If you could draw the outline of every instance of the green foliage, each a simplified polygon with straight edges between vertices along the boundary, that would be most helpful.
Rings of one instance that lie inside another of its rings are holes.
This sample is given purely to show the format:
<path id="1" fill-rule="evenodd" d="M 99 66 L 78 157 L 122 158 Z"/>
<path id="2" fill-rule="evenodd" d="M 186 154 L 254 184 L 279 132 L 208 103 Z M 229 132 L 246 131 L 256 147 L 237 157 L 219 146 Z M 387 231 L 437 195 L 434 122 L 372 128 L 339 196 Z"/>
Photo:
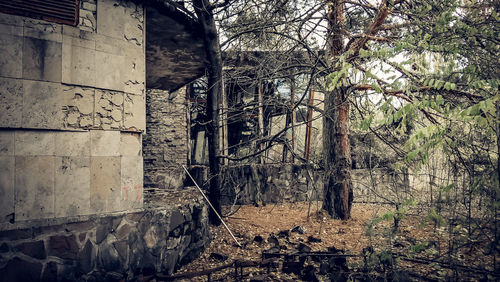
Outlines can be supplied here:
<path id="1" fill-rule="evenodd" d="M 364 131 L 368 131 L 372 122 L 374 118 L 374 116 L 373 115 L 369 115 L 369 116 L 362 120 L 360 124 L 360 129 Z"/>
<path id="2" fill-rule="evenodd" d="M 420 243 L 410 246 L 410 248 L 409 250 L 411 254 L 419 253 L 427 249 L 428 245 L 428 242 L 424 242 Z"/>
<path id="3" fill-rule="evenodd" d="M 368 236 L 372 236 L 374 231 L 374 227 L 378 224 L 382 222 L 387 222 L 395 220 L 399 221 L 404 219 L 409 207 L 415 206 L 419 202 L 415 199 L 411 198 L 400 204 L 396 204 L 396 209 L 393 211 L 386 212 L 372 219 L 367 225 L 365 234 Z"/>
<path id="4" fill-rule="evenodd" d="M 447 130 L 445 126 L 438 124 L 435 124 L 417 129 L 409 138 L 406 142 L 404 147 L 408 153 L 406 159 L 407 162 L 411 162 L 417 159 L 418 155 L 420 158 L 420 162 L 421 160 L 422 164 L 427 164 L 428 155 L 430 150 L 435 148 L 439 145 L 443 145 L 444 140 L 444 135 Z"/>
<path id="5" fill-rule="evenodd" d="M 327 91 L 331 91 L 338 88 L 342 86 L 342 80 L 350 69 L 352 68 L 352 64 L 346 63 L 345 63 L 340 70 L 329 74 L 326 78 L 326 85 L 325 87 Z"/>
<path id="6" fill-rule="evenodd" d="M 432 208 L 426 218 L 426 221 L 431 221 L 438 227 L 444 226 L 446 223 L 446 219 L 442 216 L 437 213 L 435 209 Z"/>

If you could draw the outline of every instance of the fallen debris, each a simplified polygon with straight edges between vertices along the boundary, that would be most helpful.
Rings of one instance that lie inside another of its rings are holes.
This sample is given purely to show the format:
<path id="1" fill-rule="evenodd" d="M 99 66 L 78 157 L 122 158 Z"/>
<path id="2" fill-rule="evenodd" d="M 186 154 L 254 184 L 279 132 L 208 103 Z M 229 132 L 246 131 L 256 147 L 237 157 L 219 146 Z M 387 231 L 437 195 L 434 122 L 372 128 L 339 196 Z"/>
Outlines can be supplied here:
<path id="1" fill-rule="evenodd" d="M 330 280 L 341 281 L 347 278 L 354 280 L 370 280 L 399 279 L 406 282 L 408 278 L 424 281 L 442 280 L 444 276 L 439 277 L 453 265 L 420 259 L 414 254 L 406 260 L 409 248 L 425 240 L 424 242 L 437 241 L 431 224 L 417 228 L 421 224 L 422 212 L 415 212 L 415 216 L 407 216 L 400 224 L 400 232 L 395 240 L 389 241 L 384 237 L 384 230 L 390 230 L 392 222 L 382 222 L 374 227 L 372 235 L 368 236 L 366 226 L 373 218 L 390 211 L 390 207 L 366 204 L 354 204 L 352 211 L 352 219 L 345 221 L 331 219 L 320 211 L 312 210 L 308 219 L 307 215 L 308 207 L 307 203 L 294 204 L 268 205 L 264 207 L 242 206 L 235 216 L 227 219 L 227 223 L 244 247 L 240 248 L 227 243 L 233 240 L 222 227 L 212 227 L 213 241 L 202 256 L 180 270 L 178 274 L 196 269 L 213 269 L 225 263 L 209 257 L 212 252 L 227 255 L 229 260 L 236 261 L 252 260 L 255 266 L 238 266 L 238 280 L 249 281 L 326 281 Z M 462 265 L 470 264 L 475 279 L 479 279 L 483 275 L 493 278 L 497 277 L 495 273 L 486 269 L 482 273 L 478 262 L 490 260 L 492 256 L 478 255 L 471 260 L 461 262 Z M 235 281 L 235 263 L 231 266 L 211 273 L 210 281 Z M 445 248 L 445 239 L 438 242 L 427 244 L 427 249 L 440 247 Z M 306 235 L 290 231 L 297 226 L 303 226 L 307 231 Z M 206 281 L 207 276 L 190 277 L 189 281 Z M 273 261 L 273 265 L 257 266 L 267 261 Z M 467 268 L 456 267 L 463 274 Z M 440 269 L 429 265 L 439 265 Z M 424 256 L 426 251 L 417 255 Z M 393 252 L 385 252 L 392 248 Z"/>
<path id="2" fill-rule="evenodd" d="M 306 232 L 306 228 L 304 226 L 298 225 L 294 227 L 291 230 L 291 232 L 293 232 L 301 234 L 305 234 Z"/>
<path id="3" fill-rule="evenodd" d="M 307 241 L 311 243 L 318 243 L 323 241 L 321 240 L 323 239 L 312 236 L 308 236 Z"/>
<path id="4" fill-rule="evenodd" d="M 220 261 L 226 261 L 228 258 L 228 256 L 223 254 L 213 252 L 210 254 L 210 258 Z"/>

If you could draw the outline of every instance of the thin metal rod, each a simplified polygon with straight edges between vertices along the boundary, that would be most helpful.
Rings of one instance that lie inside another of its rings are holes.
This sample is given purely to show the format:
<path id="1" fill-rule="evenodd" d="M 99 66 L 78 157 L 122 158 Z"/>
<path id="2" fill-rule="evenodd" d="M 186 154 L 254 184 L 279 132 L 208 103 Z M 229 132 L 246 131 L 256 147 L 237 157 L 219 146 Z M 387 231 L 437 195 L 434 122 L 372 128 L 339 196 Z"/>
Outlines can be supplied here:
<path id="1" fill-rule="evenodd" d="M 183 164 L 182 166 L 183 168 L 191 179 L 199 191 L 203 196 L 204 198 L 215 213 L 229 233 L 233 239 L 239 247 L 243 247 L 242 246 L 238 241 L 226 224 L 215 208 L 213 206 L 205 194 L 202 190 L 189 172 Z"/>

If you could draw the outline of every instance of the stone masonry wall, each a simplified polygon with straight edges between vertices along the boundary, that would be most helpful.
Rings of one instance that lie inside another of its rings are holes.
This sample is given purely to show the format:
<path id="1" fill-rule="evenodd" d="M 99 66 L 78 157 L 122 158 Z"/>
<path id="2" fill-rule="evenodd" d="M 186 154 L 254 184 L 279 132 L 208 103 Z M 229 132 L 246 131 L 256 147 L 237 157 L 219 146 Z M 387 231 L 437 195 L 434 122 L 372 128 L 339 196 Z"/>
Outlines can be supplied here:
<path id="1" fill-rule="evenodd" d="M 154 89 L 148 89 L 146 96 L 147 103 L 146 112 L 146 125 L 147 129 L 143 139 L 144 163 L 144 185 L 146 188 L 150 187 L 166 189 L 177 189 L 182 187 L 185 179 L 185 175 L 182 165 L 186 165 L 188 156 L 187 119 L 186 99 L 185 88 L 182 88 L 174 92 L 170 93 L 166 91 Z"/>
<path id="2" fill-rule="evenodd" d="M 95 32 L 97 27 L 96 21 L 97 15 L 97 8 L 96 1 L 98 0 L 80 0 L 79 19 L 79 27 L 81 30 L 85 30 L 93 32 Z"/>
<path id="3" fill-rule="evenodd" d="M 267 164 L 263 165 L 245 164 L 246 165 L 223 167 L 223 204 L 231 204 L 235 201 L 240 204 L 249 204 L 261 202 L 266 203 L 289 202 L 304 201 L 310 198 L 315 200 L 321 199 L 323 189 L 322 184 L 321 173 L 311 167 L 306 165 L 286 164 Z"/>
<path id="4" fill-rule="evenodd" d="M 377 168 L 375 169 L 355 169 L 351 171 L 354 196 L 354 201 L 363 202 L 403 202 L 412 197 L 408 174 L 406 173 L 397 173 L 392 170 L 385 168 Z"/>
<path id="5" fill-rule="evenodd" d="M 151 208 L 124 214 L 88 217 L 60 224 L 32 224 L 26 228 L 0 232 L 0 281 L 111 281 L 130 280 L 141 273 L 147 275 L 158 272 L 171 273 L 182 265 L 194 259 L 206 246 L 210 240 L 208 226 L 207 207 L 199 196 L 186 204 L 173 206 L 167 205 L 161 208 Z"/>
<path id="6" fill-rule="evenodd" d="M 222 198 L 223 204 L 231 204 L 235 203 L 243 204 L 289 202 L 304 201 L 310 199 L 322 201 L 323 197 L 323 170 L 315 169 L 309 166 L 293 164 L 268 164 L 262 165 L 247 164 L 223 168 L 223 185 Z M 408 174 L 396 174 L 386 169 L 354 169 L 351 171 L 354 196 L 354 201 L 362 202 L 366 201 L 372 202 L 403 201 L 411 197 Z M 200 184 L 206 180 L 206 168 L 196 167 L 190 171 Z"/>
<path id="7" fill-rule="evenodd" d="M 15 228 L 18 221 L 120 211 L 142 206 L 142 133 L 145 129 L 145 63 L 144 8 L 129 1 L 109 0 L 82 0 L 80 8 L 80 24 L 75 27 L 24 17 L 0 13 L 0 229 Z"/>

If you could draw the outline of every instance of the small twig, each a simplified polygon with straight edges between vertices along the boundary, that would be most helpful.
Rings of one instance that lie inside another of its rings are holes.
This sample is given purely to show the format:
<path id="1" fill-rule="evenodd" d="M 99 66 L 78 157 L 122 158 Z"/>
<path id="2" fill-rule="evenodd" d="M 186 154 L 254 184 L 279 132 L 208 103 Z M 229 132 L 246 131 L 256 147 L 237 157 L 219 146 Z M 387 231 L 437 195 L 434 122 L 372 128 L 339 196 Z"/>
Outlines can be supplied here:
<path id="1" fill-rule="evenodd" d="M 202 190 L 189 172 L 183 164 L 182 166 L 183 168 L 191 179 L 199 191 L 217 216 L 229 233 L 233 239 L 239 247 L 243 247 L 242 246 L 238 241 L 226 224 L 215 208 L 213 206 Z"/>

